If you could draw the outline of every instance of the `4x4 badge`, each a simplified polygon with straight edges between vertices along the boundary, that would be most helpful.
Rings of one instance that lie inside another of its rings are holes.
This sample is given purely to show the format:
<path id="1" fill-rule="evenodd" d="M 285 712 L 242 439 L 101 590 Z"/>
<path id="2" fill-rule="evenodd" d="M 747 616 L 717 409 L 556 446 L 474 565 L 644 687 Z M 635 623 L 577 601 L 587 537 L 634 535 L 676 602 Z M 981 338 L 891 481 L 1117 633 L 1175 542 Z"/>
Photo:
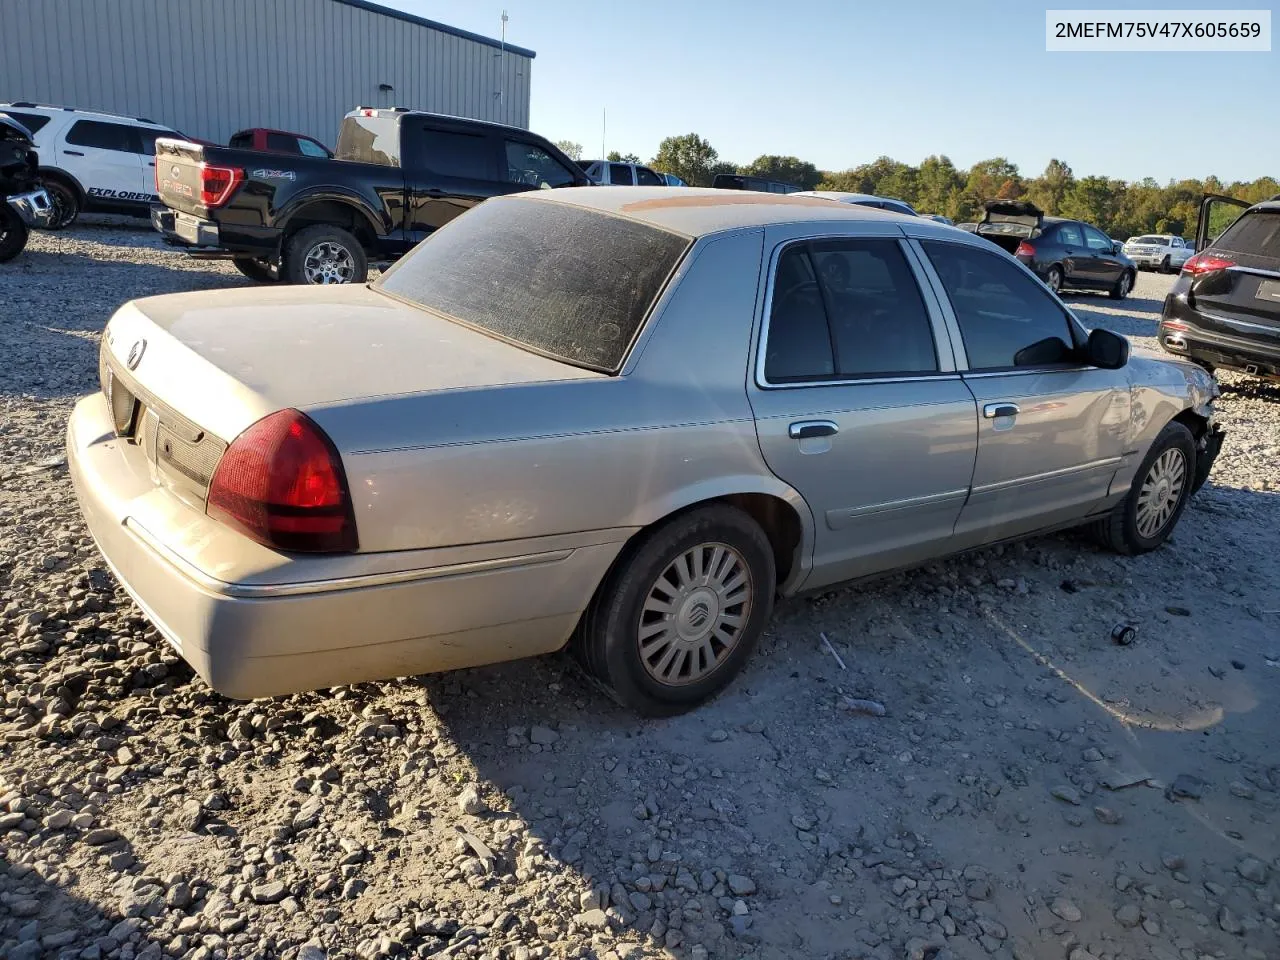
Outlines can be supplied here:
<path id="1" fill-rule="evenodd" d="M 132 371 L 138 366 L 146 349 L 147 343 L 146 339 L 138 339 L 131 347 L 126 362 L 127 368 Z"/>

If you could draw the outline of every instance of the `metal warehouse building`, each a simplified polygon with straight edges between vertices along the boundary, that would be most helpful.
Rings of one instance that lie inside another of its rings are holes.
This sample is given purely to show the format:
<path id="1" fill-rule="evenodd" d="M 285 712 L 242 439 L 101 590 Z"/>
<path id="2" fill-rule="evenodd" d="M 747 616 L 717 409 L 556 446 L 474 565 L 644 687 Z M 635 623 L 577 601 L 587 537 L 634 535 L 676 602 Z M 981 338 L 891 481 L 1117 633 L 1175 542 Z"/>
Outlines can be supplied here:
<path id="1" fill-rule="evenodd" d="M 356 106 L 401 106 L 528 127 L 531 66 L 534 52 L 361 0 L 0 0 L 0 102 L 25 100 L 148 118 L 199 138 L 225 143 L 239 129 L 257 126 L 308 134 L 332 146 L 343 114 Z"/>

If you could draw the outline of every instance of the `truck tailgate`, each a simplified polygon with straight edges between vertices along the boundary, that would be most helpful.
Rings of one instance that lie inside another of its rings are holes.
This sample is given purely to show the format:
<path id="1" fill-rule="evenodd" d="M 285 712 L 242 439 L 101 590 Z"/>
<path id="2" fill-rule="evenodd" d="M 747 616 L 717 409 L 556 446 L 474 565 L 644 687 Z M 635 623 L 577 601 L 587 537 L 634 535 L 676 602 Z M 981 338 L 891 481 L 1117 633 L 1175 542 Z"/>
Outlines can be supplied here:
<path id="1" fill-rule="evenodd" d="M 201 171 L 204 164 L 204 148 L 199 144 L 162 137 L 156 141 L 155 165 L 157 192 L 162 203 L 172 209 L 194 215 L 203 216 L 208 210 L 201 202 L 202 190 L 202 180 Z"/>

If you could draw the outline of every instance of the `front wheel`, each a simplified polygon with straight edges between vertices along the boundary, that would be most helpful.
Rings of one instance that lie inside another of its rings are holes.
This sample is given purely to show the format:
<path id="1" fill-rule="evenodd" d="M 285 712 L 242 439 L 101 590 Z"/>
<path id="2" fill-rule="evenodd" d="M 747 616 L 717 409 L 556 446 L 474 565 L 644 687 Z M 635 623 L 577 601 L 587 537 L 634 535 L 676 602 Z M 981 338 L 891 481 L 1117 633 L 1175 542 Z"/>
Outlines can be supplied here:
<path id="1" fill-rule="evenodd" d="M 1170 255 L 1166 255 L 1162 260 L 1160 268 L 1161 272 L 1166 274 L 1172 272 L 1171 259 Z"/>
<path id="2" fill-rule="evenodd" d="M 1125 299 L 1131 290 L 1133 285 L 1133 277 L 1131 273 L 1126 270 L 1109 291 L 1109 295 L 1112 299 L 1121 300 Z"/>
<path id="3" fill-rule="evenodd" d="M 1063 276 L 1060 268 L 1056 265 L 1050 267 L 1045 277 L 1045 283 L 1053 293 L 1057 294 L 1061 293 Z"/>
<path id="4" fill-rule="evenodd" d="M 279 282 L 281 278 L 279 270 L 267 261 L 255 258 L 235 257 L 232 264 L 246 277 L 256 282 L 263 283 L 274 283 Z"/>
<path id="5" fill-rule="evenodd" d="M 300 229 L 285 244 L 282 273 L 287 282 L 295 284 L 326 284 L 365 283 L 368 273 L 368 262 L 362 246 L 358 239 L 346 230 L 325 224 L 317 224 Z"/>
<path id="6" fill-rule="evenodd" d="M 1196 450 L 1194 437 L 1183 423 L 1172 421 L 1162 430 L 1151 447 L 1138 470 L 1128 495 L 1109 515 L 1098 522 L 1095 531 L 1104 545 L 1118 553 L 1134 555 L 1154 550 L 1169 537 L 1177 523 L 1191 494 L 1196 474 Z"/>
<path id="7" fill-rule="evenodd" d="M 49 196 L 52 213 L 47 229 L 58 230 L 71 226 L 77 219 L 81 209 L 80 199 L 75 189 L 60 180 L 50 179 L 42 184 Z"/>
<path id="8" fill-rule="evenodd" d="M 17 213 L 0 196 L 0 262 L 6 262 L 16 257 L 25 247 L 29 238 L 29 231 L 26 225 Z"/>
<path id="9" fill-rule="evenodd" d="M 723 690 L 748 660 L 771 613 L 776 581 L 772 546 L 759 525 L 743 512 L 725 505 L 711 505 L 682 514 L 651 530 L 623 554 L 597 591 L 573 639 L 574 651 L 587 670 L 607 687 L 621 703 L 647 716 L 669 715 L 689 710 Z"/>

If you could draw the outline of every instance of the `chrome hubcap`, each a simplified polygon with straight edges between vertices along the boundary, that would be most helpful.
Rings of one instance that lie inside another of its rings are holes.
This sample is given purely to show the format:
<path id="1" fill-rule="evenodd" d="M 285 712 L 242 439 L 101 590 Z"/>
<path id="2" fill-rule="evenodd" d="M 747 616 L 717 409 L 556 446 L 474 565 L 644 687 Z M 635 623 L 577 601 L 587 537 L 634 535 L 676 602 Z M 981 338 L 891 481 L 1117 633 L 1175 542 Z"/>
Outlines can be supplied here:
<path id="1" fill-rule="evenodd" d="M 1059 289 L 1061 284 L 1060 275 L 1055 271 L 1051 271 L 1048 276 L 1048 285 L 1052 291 L 1056 293 Z"/>
<path id="2" fill-rule="evenodd" d="M 1130 288 L 1130 279 L 1127 273 L 1121 278 L 1120 291 L 1122 295 L 1127 295 Z"/>
<path id="3" fill-rule="evenodd" d="M 1145 538 L 1151 539 L 1161 532 L 1170 521 L 1179 503 L 1184 485 L 1186 470 L 1186 461 L 1183 452 L 1175 447 L 1162 453 L 1152 465 L 1139 491 L 1136 515 L 1136 523 L 1139 534 Z"/>
<path id="4" fill-rule="evenodd" d="M 303 271 L 307 284 L 351 283 L 355 274 L 355 265 L 354 258 L 350 251 L 338 243 L 327 241 L 314 245 L 307 253 L 304 259 Z"/>
<path id="5" fill-rule="evenodd" d="M 737 645 L 751 612 L 753 590 L 750 571 L 739 552 L 724 543 L 706 543 L 690 548 L 673 560 L 656 580 L 646 596 L 638 624 L 639 656 L 646 672 L 659 683 L 672 686 L 686 685 L 703 679 L 723 663 Z"/>

